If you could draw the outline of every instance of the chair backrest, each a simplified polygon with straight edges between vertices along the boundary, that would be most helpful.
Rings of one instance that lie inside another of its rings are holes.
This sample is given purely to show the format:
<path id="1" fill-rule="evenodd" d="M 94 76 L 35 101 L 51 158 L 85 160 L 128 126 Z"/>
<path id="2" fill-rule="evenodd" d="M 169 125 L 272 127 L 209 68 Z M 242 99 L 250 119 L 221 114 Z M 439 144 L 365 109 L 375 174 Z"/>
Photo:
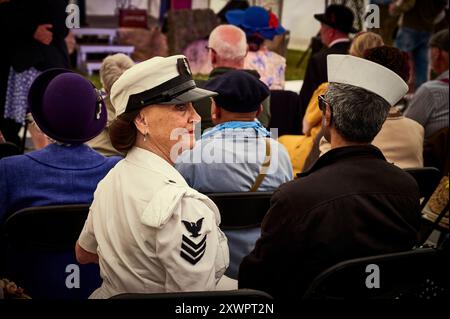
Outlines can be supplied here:
<path id="1" fill-rule="evenodd" d="M 449 136 L 448 127 L 439 130 L 432 134 L 425 142 L 423 151 L 424 163 L 425 166 L 430 166 L 438 168 L 443 176 L 449 175 Z"/>
<path id="2" fill-rule="evenodd" d="M 271 192 L 242 192 L 238 193 L 211 193 L 206 195 L 213 200 L 218 207 L 221 214 L 221 228 L 224 230 L 234 230 L 258 227 L 260 227 L 262 220 L 264 217 L 270 206 L 270 199 L 273 193 Z"/>
<path id="3" fill-rule="evenodd" d="M 245 301 L 247 303 L 257 303 L 272 302 L 273 298 L 268 294 L 262 291 L 250 289 L 236 289 L 238 290 L 216 291 L 179 292 L 171 293 L 130 293 L 120 294 L 112 297 L 109 299 L 148 299 L 157 302 L 174 302 L 179 304 L 181 299 L 188 304 L 195 304 L 195 302 L 208 303 L 241 303 Z"/>
<path id="4" fill-rule="evenodd" d="M 0 159 L 4 157 L 12 156 L 21 154 L 20 149 L 18 146 L 12 143 L 8 142 L 3 142 L 5 143 L 0 143 Z"/>
<path id="5" fill-rule="evenodd" d="M 302 299 L 333 299 L 337 300 L 348 299 L 358 299 L 362 300 L 375 299 L 443 299 L 449 297 L 449 279 L 448 272 L 449 260 L 448 251 L 438 250 L 430 248 L 420 248 L 409 251 L 355 259 L 342 262 L 322 272 L 312 283 Z"/>
<path id="6" fill-rule="evenodd" d="M 423 200 L 421 206 L 423 208 L 431 196 L 438 185 L 440 181 L 441 177 L 441 172 L 437 168 L 431 167 L 425 167 L 421 168 L 408 168 L 403 170 L 410 174 L 416 181 L 419 187 L 420 196 Z"/>
<path id="7" fill-rule="evenodd" d="M 301 133 L 302 118 L 300 118 L 300 108 L 299 95 L 294 92 L 286 90 L 271 90 L 270 101 L 270 105 L 271 117 L 269 127 L 278 129 L 278 136 L 287 135 L 295 135 Z"/>
<path id="8" fill-rule="evenodd" d="M 89 205 L 62 205 L 58 206 L 35 207 L 23 209 L 10 216 L 5 222 L 2 229 L 2 239 L 4 243 L 5 253 L 4 271 L 7 277 L 20 285 L 33 298 L 56 298 L 60 299 L 87 298 L 94 289 L 100 286 L 101 282 L 98 265 L 79 265 L 76 260 L 74 250 L 75 244 L 83 227 L 89 211 Z"/>

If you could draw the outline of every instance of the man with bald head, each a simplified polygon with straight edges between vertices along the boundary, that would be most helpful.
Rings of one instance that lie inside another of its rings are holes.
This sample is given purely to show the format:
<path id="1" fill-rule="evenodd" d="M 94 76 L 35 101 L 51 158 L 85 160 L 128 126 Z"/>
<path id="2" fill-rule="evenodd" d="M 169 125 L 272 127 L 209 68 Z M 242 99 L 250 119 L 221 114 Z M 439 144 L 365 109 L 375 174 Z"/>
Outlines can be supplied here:
<path id="1" fill-rule="evenodd" d="M 211 32 L 208 43 L 209 57 L 213 69 L 209 75 L 209 79 L 219 76 L 231 70 L 243 70 L 251 74 L 259 79 L 261 77 L 256 70 L 245 70 L 244 67 L 244 61 L 248 51 L 247 39 L 245 33 L 238 27 L 231 25 L 220 25 Z M 194 107 L 202 119 L 202 131 L 213 126 L 211 119 L 211 99 L 206 99 L 194 103 Z M 264 127 L 268 127 L 270 118 L 270 103 L 269 105 L 270 96 L 262 102 L 263 110 L 259 115 L 258 119 Z M 199 87 L 203 87 L 202 83 L 197 83 Z"/>

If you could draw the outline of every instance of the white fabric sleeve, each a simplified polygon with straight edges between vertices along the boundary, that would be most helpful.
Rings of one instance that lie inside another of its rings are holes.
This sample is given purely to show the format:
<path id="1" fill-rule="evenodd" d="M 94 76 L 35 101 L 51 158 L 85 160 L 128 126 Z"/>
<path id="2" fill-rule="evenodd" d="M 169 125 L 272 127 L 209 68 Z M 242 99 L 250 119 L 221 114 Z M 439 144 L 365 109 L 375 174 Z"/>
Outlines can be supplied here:
<path id="1" fill-rule="evenodd" d="M 156 252 L 165 270 L 165 288 L 167 292 L 188 291 L 214 290 L 218 281 L 225 271 L 228 265 L 228 249 L 226 238 L 220 230 L 216 214 L 205 200 L 189 196 L 185 196 L 179 200 L 178 204 L 170 218 L 156 233 Z"/>
<path id="2" fill-rule="evenodd" d="M 89 213 L 79 237 L 78 242 L 81 247 L 85 250 L 91 253 L 97 254 L 97 246 L 98 246 L 96 238 L 94 233 L 92 215 L 93 214 L 92 205 L 89 212 Z"/>

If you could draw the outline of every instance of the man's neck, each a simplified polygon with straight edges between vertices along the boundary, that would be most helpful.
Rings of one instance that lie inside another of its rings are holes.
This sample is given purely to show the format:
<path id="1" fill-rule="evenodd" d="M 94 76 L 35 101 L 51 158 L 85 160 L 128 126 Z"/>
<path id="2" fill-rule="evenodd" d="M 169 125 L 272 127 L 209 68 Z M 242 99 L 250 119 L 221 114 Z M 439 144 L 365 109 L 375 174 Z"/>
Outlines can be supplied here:
<path id="1" fill-rule="evenodd" d="M 346 140 L 339 135 L 337 134 L 333 134 L 331 137 L 331 143 L 330 141 L 331 147 L 331 149 L 337 148 L 341 147 L 352 146 L 369 145 L 371 143 L 363 143 L 351 142 Z"/>
<path id="2" fill-rule="evenodd" d="M 222 124 L 228 122 L 232 122 L 236 121 L 241 122 L 251 122 L 255 121 L 255 118 L 243 117 L 226 117 L 228 118 L 223 118 L 216 124 Z"/>
<path id="3" fill-rule="evenodd" d="M 444 66 L 435 69 L 435 71 L 437 75 L 438 76 L 442 75 L 444 72 L 448 71 L 448 64 L 446 65 L 442 65 Z"/>

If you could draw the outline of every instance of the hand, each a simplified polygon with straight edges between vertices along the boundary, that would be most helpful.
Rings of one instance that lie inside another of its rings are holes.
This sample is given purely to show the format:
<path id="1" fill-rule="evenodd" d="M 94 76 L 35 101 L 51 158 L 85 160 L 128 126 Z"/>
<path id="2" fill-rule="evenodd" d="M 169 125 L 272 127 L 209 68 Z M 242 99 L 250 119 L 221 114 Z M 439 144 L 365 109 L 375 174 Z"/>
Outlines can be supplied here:
<path id="1" fill-rule="evenodd" d="M 35 40 L 42 43 L 46 45 L 49 45 L 52 41 L 53 37 L 53 33 L 49 30 L 54 26 L 50 24 L 43 24 L 38 26 L 33 36 Z"/>
<path id="2" fill-rule="evenodd" d="M 389 4 L 389 6 L 388 11 L 391 17 L 392 16 L 398 16 L 398 11 L 397 13 L 398 7 L 397 1 L 394 1 Z"/>

